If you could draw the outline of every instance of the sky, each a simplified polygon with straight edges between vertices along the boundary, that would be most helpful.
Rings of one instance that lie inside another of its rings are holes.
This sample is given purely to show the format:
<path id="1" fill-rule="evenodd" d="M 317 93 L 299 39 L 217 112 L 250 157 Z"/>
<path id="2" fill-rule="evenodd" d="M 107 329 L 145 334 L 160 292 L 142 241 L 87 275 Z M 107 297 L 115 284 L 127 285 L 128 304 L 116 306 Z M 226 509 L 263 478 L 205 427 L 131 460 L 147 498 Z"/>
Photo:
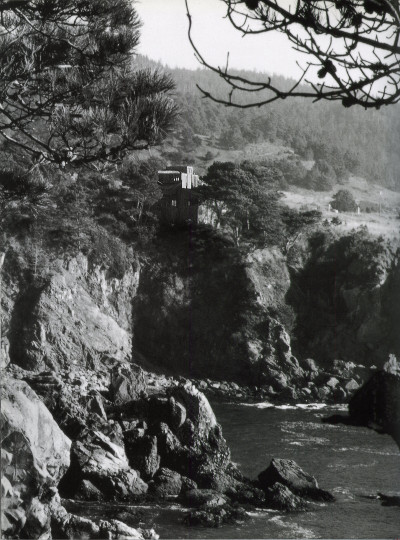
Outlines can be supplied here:
<path id="1" fill-rule="evenodd" d="M 293 51 L 284 36 L 276 33 L 242 37 L 240 33 L 234 29 L 228 20 L 224 19 L 225 5 L 221 0 L 188 0 L 193 22 L 193 38 L 200 52 L 208 62 L 218 66 L 225 66 L 229 50 L 229 66 L 235 68 L 248 69 L 295 78 L 300 72 L 295 62 L 301 58 Z M 186 13 L 185 0 L 136 0 L 135 6 L 143 22 L 141 42 L 138 52 L 169 66 L 193 69 L 200 67 L 187 37 L 188 27 L 188 19 Z"/>

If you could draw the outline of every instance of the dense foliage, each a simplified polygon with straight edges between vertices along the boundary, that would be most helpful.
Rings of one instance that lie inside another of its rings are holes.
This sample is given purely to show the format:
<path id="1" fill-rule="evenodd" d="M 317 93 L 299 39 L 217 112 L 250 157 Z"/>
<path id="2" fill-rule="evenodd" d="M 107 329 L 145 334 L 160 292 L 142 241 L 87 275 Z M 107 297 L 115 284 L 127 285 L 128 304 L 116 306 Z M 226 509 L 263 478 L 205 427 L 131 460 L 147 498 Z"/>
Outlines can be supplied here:
<path id="1" fill-rule="evenodd" d="M 171 74 L 177 85 L 177 98 L 181 112 L 179 125 L 175 132 L 175 152 L 165 157 L 177 162 L 183 157 L 196 162 L 200 153 L 209 160 L 222 148 L 241 150 L 247 145 L 264 141 L 285 145 L 294 150 L 298 157 L 294 157 L 291 164 L 281 164 L 286 169 L 288 182 L 313 189 L 328 189 L 332 183 L 346 181 L 350 173 L 364 177 L 370 182 L 400 190 L 400 117 L 398 105 L 385 109 L 364 111 L 358 108 L 344 109 L 340 104 L 323 102 L 312 103 L 300 98 L 272 103 L 267 107 L 244 110 L 233 110 L 202 98 L 196 83 L 216 95 L 222 95 L 226 90 L 226 83 L 214 74 L 204 70 L 193 71 L 182 69 L 171 69 Z M 306 171 L 298 159 L 303 160 L 316 160 L 315 168 L 305 181 Z M 289 87 L 294 82 L 282 77 L 273 77 L 282 87 Z M 238 75 L 245 77 L 252 75 L 259 78 L 263 75 L 244 71 L 236 71 Z M 142 65 L 155 67 L 159 65 L 142 58 Z"/>
<path id="2" fill-rule="evenodd" d="M 1 2 L 0 44 L 0 137 L 12 146 L 22 148 L 34 163 L 53 163 L 64 166 L 71 163 L 75 166 L 96 161 L 115 161 L 126 151 L 145 147 L 160 142 L 171 125 L 175 112 L 175 105 L 168 95 L 174 85 L 169 77 L 154 70 L 139 70 L 132 61 L 134 51 L 138 43 L 140 23 L 136 11 L 129 0 L 103 0 L 99 2 L 64 0 L 60 2 L 45 0 L 21 0 L 17 2 Z"/>

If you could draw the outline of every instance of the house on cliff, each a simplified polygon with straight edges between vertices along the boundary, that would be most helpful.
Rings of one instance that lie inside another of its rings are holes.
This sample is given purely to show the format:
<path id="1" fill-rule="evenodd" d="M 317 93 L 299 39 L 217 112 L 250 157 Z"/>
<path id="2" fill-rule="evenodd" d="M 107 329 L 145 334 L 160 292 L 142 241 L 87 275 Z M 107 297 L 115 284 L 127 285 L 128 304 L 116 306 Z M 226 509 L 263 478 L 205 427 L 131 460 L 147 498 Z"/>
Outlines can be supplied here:
<path id="1" fill-rule="evenodd" d="M 189 166 L 172 166 L 158 172 L 158 182 L 163 192 L 163 196 L 159 204 L 160 208 L 160 218 L 162 222 L 170 224 L 184 224 L 189 223 L 198 224 L 199 199 L 196 191 L 199 181 L 199 177 L 193 171 L 193 167 Z"/>

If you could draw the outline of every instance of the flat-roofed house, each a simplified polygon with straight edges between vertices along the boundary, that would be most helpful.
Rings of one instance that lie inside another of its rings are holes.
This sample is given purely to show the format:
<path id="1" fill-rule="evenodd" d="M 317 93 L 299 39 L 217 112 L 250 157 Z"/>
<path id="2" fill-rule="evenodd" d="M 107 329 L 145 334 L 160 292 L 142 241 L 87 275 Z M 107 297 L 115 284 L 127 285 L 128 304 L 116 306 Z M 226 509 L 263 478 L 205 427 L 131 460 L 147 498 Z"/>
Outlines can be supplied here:
<path id="1" fill-rule="evenodd" d="M 160 204 L 160 218 L 164 223 L 175 224 L 181 224 L 192 223 L 197 224 L 199 203 L 196 188 L 198 187 L 199 177 L 193 173 L 193 167 L 187 166 L 172 166 L 158 172 L 158 183 L 160 184 L 163 194 Z"/>

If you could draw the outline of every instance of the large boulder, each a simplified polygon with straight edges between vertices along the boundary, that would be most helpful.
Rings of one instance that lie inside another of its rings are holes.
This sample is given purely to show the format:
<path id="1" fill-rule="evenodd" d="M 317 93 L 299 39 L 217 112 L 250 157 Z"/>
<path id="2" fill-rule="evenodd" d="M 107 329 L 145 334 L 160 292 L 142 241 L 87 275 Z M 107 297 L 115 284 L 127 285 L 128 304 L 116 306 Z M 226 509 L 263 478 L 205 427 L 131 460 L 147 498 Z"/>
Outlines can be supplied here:
<path id="1" fill-rule="evenodd" d="M 317 481 L 314 477 L 303 471 L 295 461 L 291 460 L 275 458 L 271 460 L 269 467 L 259 474 L 258 478 L 260 485 L 264 490 L 268 490 L 273 487 L 275 483 L 279 483 L 289 488 L 295 494 L 316 500 L 330 501 L 335 499 L 330 493 L 319 488 Z"/>
<path id="2" fill-rule="evenodd" d="M 172 389 L 171 394 L 175 401 L 175 413 L 173 416 L 174 420 L 178 417 L 177 410 L 177 404 L 182 404 L 186 412 L 186 418 L 183 420 L 183 411 L 179 417 L 179 423 L 183 424 L 182 420 L 186 421 L 190 420 L 196 429 L 196 436 L 200 439 L 208 435 L 211 429 L 216 427 L 217 421 L 213 411 L 205 395 L 197 389 L 194 385 L 189 382 L 182 384 Z"/>
<path id="3" fill-rule="evenodd" d="M 164 498 L 172 496 L 177 496 L 180 494 L 182 486 L 182 479 L 180 474 L 167 468 L 160 468 L 149 485 L 149 491 L 151 493 L 159 498 Z"/>
<path id="4" fill-rule="evenodd" d="M 381 433 L 386 433 L 391 435 L 400 448 L 400 363 L 392 354 L 383 369 L 375 373 L 353 396 L 349 403 L 349 410 L 350 422 L 356 425 L 366 426 L 372 428 Z"/>
<path id="5" fill-rule="evenodd" d="M 380 433 L 385 433 L 391 435 L 400 448 L 400 364 L 394 355 L 390 355 L 388 362 L 384 365 L 383 369 L 375 372 L 367 382 L 355 392 L 349 403 L 349 415 L 344 415 L 336 414 L 322 419 L 324 423 L 337 424 L 342 423 L 347 425 L 360 426 L 365 426 L 375 430 Z"/>
<path id="6" fill-rule="evenodd" d="M 43 484 L 56 486 L 70 464 L 70 451 L 71 443 L 54 421 L 53 417 L 34 391 L 23 381 L 7 378 L 3 373 L 3 380 L 1 384 L 2 405 L 1 410 L 1 426 L 2 448 L 14 457 L 10 466 L 21 469 L 19 476 L 22 483 L 27 490 L 37 493 Z M 23 473 L 32 477 L 33 485 L 30 481 L 24 484 Z M 24 470 L 23 463 L 32 465 L 28 470 Z M 7 468 L 3 473 L 8 476 Z"/>
<path id="7" fill-rule="evenodd" d="M 125 449 L 130 464 L 134 469 L 138 470 L 145 480 L 152 478 L 159 468 L 160 466 L 160 458 L 157 447 L 157 437 L 143 434 L 141 437 L 138 433 L 139 429 L 134 429 L 124 433 L 125 443 Z"/>
<path id="8" fill-rule="evenodd" d="M 281 511 L 289 512 L 292 511 L 300 511 L 308 508 L 308 504 L 302 498 L 295 494 L 286 486 L 276 481 L 272 486 L 267 488 L 265 491 L 266 503 L 268 507 Z"/>
<path id="9" fill-rule="evenodd" d="M 71 466 L 60 484 L 61 493 L 68 497 L 74 496 L 80 488 L 82 480 L 88 480 L 108 499 L 126 500 L 135 499 L 145 494 L 149 486 L 140 478 L 139 473 L 130 467 L 124 449 L 111 441 L 108 437 L 100 432 L 88 430 L 85 437 L 73 442 L 71 450 Z"/>
<path id="10" fill-rule="evenodd" d="M 50 525 L 50 515 L 45 494 L 50 489 L 55 489 L 70 464 L 70 452 L 71 442 L 58 427 L 49 411 L 26 382 L 11 378 L 2 373 L 1 391 L 2 401 L 1 413 L 2 465 L 2 533 L 12 538 L 21 533 L 25 537 L 37 537 L 48 532 Z"/>

